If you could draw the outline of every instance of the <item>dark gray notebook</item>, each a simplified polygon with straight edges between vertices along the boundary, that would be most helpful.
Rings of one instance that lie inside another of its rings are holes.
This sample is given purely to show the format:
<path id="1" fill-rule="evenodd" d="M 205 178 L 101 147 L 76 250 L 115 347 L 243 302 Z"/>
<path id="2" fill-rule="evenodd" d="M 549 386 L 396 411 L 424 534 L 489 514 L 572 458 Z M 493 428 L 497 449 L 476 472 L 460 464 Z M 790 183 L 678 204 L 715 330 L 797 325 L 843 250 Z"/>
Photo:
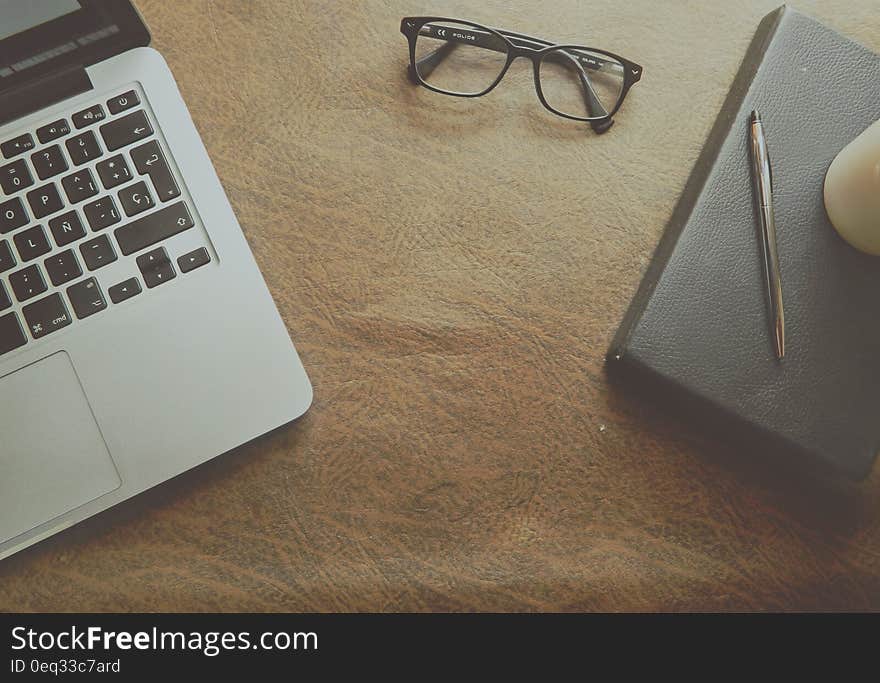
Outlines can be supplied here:
<path id="1" fill-rule="evenodd" d="M 880 447 L 880 259 L 859 253 L 835 234 L 823 206 L 823 183 L 827 168 L 838 152 L 880 116 L 880 57 L 797 11 L 784 7 L 763 19 L 717 122 L 679 202 L 654 259 L 614 341 L 608 357 L 608 370 L 637 388 L 648 387 L 689 414 L 725 423 L 736 433 L 794 459 L 795 464 L 822 463 L 857 479 L 866 476 Z M 775 360 L 760 243 L 754 208 L 747 143 L 747 119 L 752 108 L 761 111 L 773 165 L 777 228 L 786 318 L 786 358 Z"/>

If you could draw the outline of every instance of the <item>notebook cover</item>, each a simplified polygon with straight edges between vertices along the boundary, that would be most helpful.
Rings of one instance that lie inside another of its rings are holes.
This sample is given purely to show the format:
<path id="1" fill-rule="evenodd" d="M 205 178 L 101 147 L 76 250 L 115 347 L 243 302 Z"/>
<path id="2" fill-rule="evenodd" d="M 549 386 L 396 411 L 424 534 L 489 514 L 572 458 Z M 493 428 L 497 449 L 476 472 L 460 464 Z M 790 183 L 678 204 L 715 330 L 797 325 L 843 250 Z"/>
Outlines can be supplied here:
<path id="1" fill-rule="evenodd" d="M 823 182 L 828 167 L 838 152 L 880 116 L 880 57 L 792 8 L 782 7 L 763 20 L 639 289 L 612 344 L 608 357 L 608 372 L 677 405 L 688 416 L 716 420 L 735 433 L 805 465 L 819 463 L 857 479 L 866 476 L 880 447 L 880 258 L 862 254 L 843 242 L 829 223 L 823 204 Z M 773 348 L 759 231 L 754 208 L 747 140 L 748 115 L 753 108 L 761 112 L 773 165 L 776 218 L 786 320 L 786 357 L 777 362 Z"/>

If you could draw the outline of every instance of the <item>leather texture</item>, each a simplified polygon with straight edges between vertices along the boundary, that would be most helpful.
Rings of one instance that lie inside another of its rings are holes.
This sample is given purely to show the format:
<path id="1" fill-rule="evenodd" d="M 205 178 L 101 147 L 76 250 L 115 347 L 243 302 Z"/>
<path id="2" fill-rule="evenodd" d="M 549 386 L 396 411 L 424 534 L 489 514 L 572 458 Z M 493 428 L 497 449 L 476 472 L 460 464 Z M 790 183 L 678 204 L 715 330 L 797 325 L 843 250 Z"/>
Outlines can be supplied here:
<path id="1" fill-rule="evenodd" d="M 880 609 L 880 467 L 864 485 L 807 480 L 744 455 L 715 435 L 706 439 L 634 393 L 613 390 L 603 369 L 606 352 L 724 100 L 758 23 L 780 0 L 586 2 L 582 0 L 334 0 L 137 0 L 158 49 L 167 59 L 315 387 L 315 402 L 302 419 L 0 563 L 0 611 L 601 610 L 779 610 Z M 440 96 L 409 84 L 400 18 L 410 15 L 456 16 L 561 42 L 597 44 L 645 65 L 645 76 L 629 94 L 611 131 L 603 136 L 546 112 L 535 98 L 530 65 L 520 59 L 490 96 L 469 100 Z M 878 0 L 799 0 L 798 7 L 880 51 Z M 816 124 L 804 122 L 804 138 L 816 138 Z"/>
<path id="2" fill-rule="evenodd" d="M 791 466 L 821 464 L 858 479 L 866 476 L 880 447 L 880 318 L 877 314 L 877 294 L 880 289 L 880 259 L 859 253 L 841 240 L 827 219 L 822 191 L 826 170 L 838 152 L 880 116 L 877 84 L 880 80 L 880 57 L 810 18 L 785 6 L 764 20 L 721 114 L 718 126 L 692 176 L 656 258 L 609 354 L 610 365 L 667 384 L 682 407 L 700 417 L 724 416 L 741 436 L 788 457 Z M 752 108 L 761 112 L 772 162 L 787 341 L 786 358 L 777 362 L 773 349 L 760 237 L 755 214 L 748 148 L 747 119 Z"/>

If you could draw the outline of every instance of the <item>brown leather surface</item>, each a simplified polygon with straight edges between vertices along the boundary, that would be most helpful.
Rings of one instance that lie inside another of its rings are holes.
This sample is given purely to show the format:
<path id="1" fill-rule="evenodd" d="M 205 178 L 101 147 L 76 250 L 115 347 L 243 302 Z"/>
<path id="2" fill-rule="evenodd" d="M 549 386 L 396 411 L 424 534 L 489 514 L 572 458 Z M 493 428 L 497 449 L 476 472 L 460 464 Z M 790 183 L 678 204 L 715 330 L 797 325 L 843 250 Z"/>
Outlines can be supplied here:
<path id="1" fill-rule="evenodd" d="M 777 4 L 771 0 L 734 3 L 563 2 L 408 2 L 138 1 L 174 73 L 315 386 L 315 403 L 305 418 L 0 564 L 0 610 L 615 610 L 880 609 L 880 472 L 858 486 L 815 481 L 763 464 L 607 386 L 602 356 L 631 298 L 760 18 Z M 643 63 L 646 77 L 632 91 L 611 132 L 602 137 L 542 110 L 522 61 L 491 96 L 467 102 L 411 87 L 405 79 L 406 49 L 398 22 L 406 13 L 460 16 L 561 41 L 586 42 Z M 880 51 L 880 20 L 874 0 L 814 0 L 797 6 Z"/>

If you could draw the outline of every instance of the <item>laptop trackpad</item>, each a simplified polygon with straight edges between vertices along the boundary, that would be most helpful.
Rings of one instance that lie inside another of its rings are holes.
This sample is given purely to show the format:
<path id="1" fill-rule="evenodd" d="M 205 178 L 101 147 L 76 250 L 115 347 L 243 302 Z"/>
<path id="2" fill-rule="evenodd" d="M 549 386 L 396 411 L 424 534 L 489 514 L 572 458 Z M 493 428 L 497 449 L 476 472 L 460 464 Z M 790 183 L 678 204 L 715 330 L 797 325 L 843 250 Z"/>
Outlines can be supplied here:
<path id="1" fill-rule="evenodd" d="M 60 352 L 0 379 L 0 544 L 120 487 L 121 481 L 68 355 Z"/>

